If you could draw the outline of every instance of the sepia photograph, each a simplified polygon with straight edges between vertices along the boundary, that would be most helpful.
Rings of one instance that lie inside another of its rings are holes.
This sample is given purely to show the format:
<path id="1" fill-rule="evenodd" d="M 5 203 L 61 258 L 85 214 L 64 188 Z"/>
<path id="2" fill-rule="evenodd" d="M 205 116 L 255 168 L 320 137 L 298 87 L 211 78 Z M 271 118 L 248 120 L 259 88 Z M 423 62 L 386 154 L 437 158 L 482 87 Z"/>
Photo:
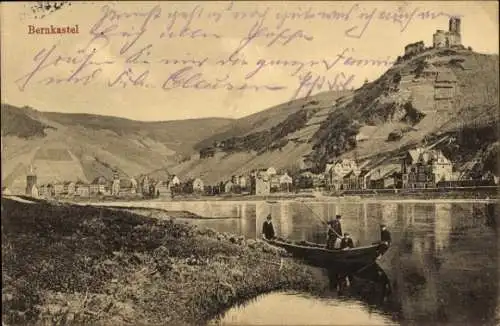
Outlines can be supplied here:
<path id="1" fill-rule="evenodd" d="M 16 1 L 0 2 L 2 325 L 235 325 L 435 325 L 500 326 L 499 156 L 499 4 L 495 1 Z"/>

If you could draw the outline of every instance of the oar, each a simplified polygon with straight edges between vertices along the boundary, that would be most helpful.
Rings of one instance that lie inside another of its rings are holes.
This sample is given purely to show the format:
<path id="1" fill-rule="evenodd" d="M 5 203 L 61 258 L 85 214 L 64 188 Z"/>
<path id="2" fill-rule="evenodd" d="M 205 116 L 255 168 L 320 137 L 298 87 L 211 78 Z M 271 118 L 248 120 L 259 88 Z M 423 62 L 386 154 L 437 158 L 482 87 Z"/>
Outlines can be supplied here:
<path id="1" fill-rule="evenodd" d="M 318 220 L 324 224 L 327 224 L 327 222 L 326 222 L 318 215 L 307 205 L 304 203 L 302 203 L 303 205 L 309 209 Z"/>
<path id="2" fill-rule="evenodd" d="M 326 222 L 318 215 L 307 205 L 304 202 L 303 205 L 307 207 L 313 214 L 315 216 L 323 223 L 327 225 L 328 223 Z M 338 234 L 335 230 L 332 231 L 340 238 L 342 238 L 342 236 Z"/>

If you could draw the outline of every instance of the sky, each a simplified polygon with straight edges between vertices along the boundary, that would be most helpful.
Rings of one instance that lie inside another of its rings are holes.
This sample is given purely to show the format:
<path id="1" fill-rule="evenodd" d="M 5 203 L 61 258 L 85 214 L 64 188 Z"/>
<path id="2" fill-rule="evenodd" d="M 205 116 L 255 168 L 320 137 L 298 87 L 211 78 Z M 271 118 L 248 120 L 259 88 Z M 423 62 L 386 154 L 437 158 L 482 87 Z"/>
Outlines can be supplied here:
<path id="1" fill-rule="evenodd" d="M 56 10 L 53 3 L 46 8 L 35 2 L 1 2 L 1 74 L 2 102 L 20 106 L 27 105 L 39 110 L 72 113 L 87 113 L 116 116 L 145 121 L 158 121 L 208 117 L 239 118 L 305 95 L 331 90 L 358 87 L 367 79 L 374 80 L 384 73 L 403 51 L 406 44 L 422 40 L 428 46 L 432 46 L 432 34 L 438 29 L 447 30 L 449 16 L 461 16 L 462 43 L 477 52 L 498 54 L 498 5 L 497 1 L 387 2 L 303 2 L 299 1 L 249 2 L 106 2 L 66 3 Z M 50 30 L 51 26 L 57 29 L 77 28 L 78 33 L 52 34 L 34 33 Z"/>

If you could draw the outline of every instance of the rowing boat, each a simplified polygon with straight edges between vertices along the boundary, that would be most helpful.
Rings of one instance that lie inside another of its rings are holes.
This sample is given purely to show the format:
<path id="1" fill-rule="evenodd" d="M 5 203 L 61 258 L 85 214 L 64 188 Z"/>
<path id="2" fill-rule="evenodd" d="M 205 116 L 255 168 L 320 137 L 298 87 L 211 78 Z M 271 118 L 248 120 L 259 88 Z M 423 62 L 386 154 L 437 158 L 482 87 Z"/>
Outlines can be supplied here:
<path id="1" fill-rule="evenodd" d="M 326 268 L 329 268 L 342 265 L 348 265 L 353 267 L 353 268 L 366 266 L 375 262 L 376 260 L 383 252 L 380 244 L 374 244 L 355 248 L 343 249 L 327 249 L 320 245 L 316 244 L 302 244 L 290 243 L 279 240 L 265 240 L 268 244 L 284 249 L 296 258 L 301 259 L 314 266 Z"/>

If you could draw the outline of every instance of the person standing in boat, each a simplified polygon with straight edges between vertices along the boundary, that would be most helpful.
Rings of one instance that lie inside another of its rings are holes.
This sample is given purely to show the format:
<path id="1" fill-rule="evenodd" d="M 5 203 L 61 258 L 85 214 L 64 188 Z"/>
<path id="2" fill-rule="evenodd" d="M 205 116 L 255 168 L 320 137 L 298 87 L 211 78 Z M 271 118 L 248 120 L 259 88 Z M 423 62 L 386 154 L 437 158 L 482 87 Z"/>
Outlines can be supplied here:
<path id="1" fill-rule="evenodd" d="M 390 246 L 392 240 L 391 238 L 391 234 L 384 223 L 380 225 L 381 233 L 381 242 L 388 246 Z"/>
<path id="2" fill-rule="evenodd" d="M 275 234 L 274 227 L 273 227 L 271 214 L 269 214 L 263 224 L 262 231 L 262 235 L 264 239 L 271 240 L 275 238 Z"/>
<path id="3" fill-rule="evenodd" d="M 326 243 L 326 249 L 328 249 L 330 250 L 335 248 L 335 244 L 336 238 L 335 232 L 333 228 L 333 220 L 327 222 L 327 226 Z"/>
<path id="4" fill-rule="evenodd" d="M 340 249 L 347 249 L 354 248 L 354 244 L 352 238 L 351 238 L 349 233 L 345 232 L 347 233 L 344 233 L 344 236 L 341 240 L 340 247 Z"/>
<path id="5" fill-rule="evenodd" d="M 335 249 L 335 244 L 337 240 L 337 239 L 341 238 L 342 231 L 341 224 L 341 215 L 336 215 L 336 219 L 328 223 L 327 234 L 327 249 Z"/>
<path id="6" fill-rule="evenodd" d="M 391 244 L 392 239 L 391 238 L 391 234 L 384 223 L 380 225 L 381 233 L 381 241 L 380 246 L 382 247 L 379 247 L 382 253 L 385 253 Z"/>

